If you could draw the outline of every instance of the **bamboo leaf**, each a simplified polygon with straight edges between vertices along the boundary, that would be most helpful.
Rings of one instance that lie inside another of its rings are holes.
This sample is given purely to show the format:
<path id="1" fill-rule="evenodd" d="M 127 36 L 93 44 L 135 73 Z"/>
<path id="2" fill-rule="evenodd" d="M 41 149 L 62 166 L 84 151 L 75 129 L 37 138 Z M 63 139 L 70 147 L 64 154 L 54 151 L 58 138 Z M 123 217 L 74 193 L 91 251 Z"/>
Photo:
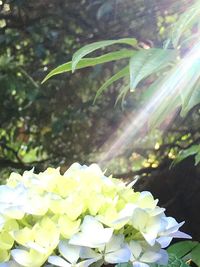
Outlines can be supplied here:
<path id="1" fill-rule="evenodd" d="M 127 66 L 125 67 L 119 71 L 114 75 L 107 80 L 106 81 L 98 90 L 95 97 L 94 102 L 96 101 L 96 100 L 103 92 L 104 91 L 113 83 L 118 80 L 126 76 L 128 76 L 129 72 L 129 67 Z"/>
<path id="2" fill-rule="evenodd" d="M 179 41 L 184 32 L 191 28 L 192 25 L 199 21 L 200 9 L 200 2 L 198 1 L 196 1 L 189 9 L 180 16 L 179 20 L 175 24 L 173 28 L 172 35 L 172 42 L 175 48 L 176 47 L 177 47 L 179 43 Z"/>
<path id="3" fill-rule="evenodd" d="M 190 110 L 195 106 L 200 103 L 200 85 L 199 83 L 194 86 L 193 90 L 191 90 L 191 94 L 190 97 L 186 103 L 186 100 L 182 107 L 181 114 L 182 117 L 186 116 L 189 111 Z"/>
<path id="4" fill-rule="evenodd" d="M 123 38 L 125 39 L 114 40 L 110 40 L 95 42 L 85 46 L 81 48 L 77 51 L 74 54 L 72 60 L 72 72 L 74 72 L 78 63 L 79 63 L 82 58 L 91 53 L 97 50 L 111 45 L 118 44 L 125 44 L 129 45 L 134 46 L 138 43 L 137 42 L 135 38 Z"/>
<path id="5" fill-rule="evenodd" d="M 180 162 L 186 158 L 193 155 L 197 154 L 200 150 L 200 145 L 192 145 L 192 146 L 179 152 L 179 154 L 175 160 L 174 161 L 172 165 L 174 165 Z"/>
<path id="6" fill-rule="evenodd" d="M 135 51 L 126 49 L 124 49 L 117 51 L 108 53 L 104 55 L 92 58 L 87 58 L 81 59 L 76 68 L 79 69 L 87 67 L 95 66 L 96 65 L 105 63 L 122 59 L 127 58 L 128 58 L 134 55 Z M 60 74 L 66 72 L 68 72 L 72 70 L 72 61 L 65 63 L 52 70 L 43 80 L 42 83 L 43 83 L 50 78 L 55 75 Z"/>
<path id="7" fill-rule="evenodd" d="M 200 98 L 196 96 L 198 96 L 200 87 L 199 86 L 200 68 L 200 61 L 198 57 L 193 63 L 191 68 L 187 70 L 187 77 L 183 77 L 183 79 L 185 79 L 186 83 L 185 81 L 186 86 L 180 91 L 181 100 L 182 104 L 181 116 L 183 116 L 184 117 L 187 113 L 194 105 L 194 103 L 191 103 L 191 100 L 197 104 L 200 102 Z M 193 96 L 194 94 L 196 99 L 193 98 Z"/>

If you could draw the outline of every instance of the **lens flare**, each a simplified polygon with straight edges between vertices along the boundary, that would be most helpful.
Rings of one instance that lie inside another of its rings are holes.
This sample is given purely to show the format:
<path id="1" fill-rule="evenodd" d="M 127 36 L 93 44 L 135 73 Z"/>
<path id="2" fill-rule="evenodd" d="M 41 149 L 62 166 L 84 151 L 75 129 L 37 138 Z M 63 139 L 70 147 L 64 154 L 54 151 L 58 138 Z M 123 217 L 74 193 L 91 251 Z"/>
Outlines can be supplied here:
<path id="1" fill-rule="evenodd" d="M 157 127 L 164 121 L 170 117 L 167 121 L 162 129 L 163 132 L 169 125 L 171 121 L 177 114 L 176 109 L 182 105 L 191 96 L 194 86 L 199 78 L 200 74 L 200 43 L 198 43 L 181 59 L 179 61 L 177 65 L 173 67 L 169 74 L 167 74 L 148 101 L 140 110 L 137 114 L 131 114 L 132 118 L 123 128 L 123 132 L 118 138 L 114 138 L 116 132 L 114 132 L 107 142 L 103 145 L 102 150 L 103 151 L 99 158 L 99 163 L 102 167 L 108 161 L 118 156 L 123 154 L 130 145 L 134 147 L 140 136 L 143 128 L 148 125 L 152 129 Z M 117 129 L 117 131 L 122 130 L 122 126 Z"/>

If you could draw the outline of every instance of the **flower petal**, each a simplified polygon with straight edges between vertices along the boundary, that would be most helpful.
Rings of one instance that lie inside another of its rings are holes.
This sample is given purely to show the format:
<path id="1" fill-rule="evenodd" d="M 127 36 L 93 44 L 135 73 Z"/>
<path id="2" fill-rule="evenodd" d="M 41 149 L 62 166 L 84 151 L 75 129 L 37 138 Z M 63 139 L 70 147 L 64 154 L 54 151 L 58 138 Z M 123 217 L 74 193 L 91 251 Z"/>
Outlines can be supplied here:
<path id="1" fill-rule="evenodd" d="M 102 224 L 95 218 L 91 216 L 86 216 L 81 227 L 82 232 L 76 234 L 70 239 L 69 244 L 83 246 L 91 247 L 92 248 L 96 248 L 103 245 L 109 241 L 111 237 L 113 232 L 113 228 L 104 228 Z"/>
<path id="2" fill-rule="evenodd" d="M 22 265 L 20 265 L 14 261 L 6 261 L 8 262 L 0 263 L 0 267 L 22 267 Z"/>
<path id="3" fill-rule="evenodd" d="M 129 246 L 129 248 L 134 258 L 134 259 L 138 259 L 142 251 L 142 248 L 140 244 L 138 243 L 140 242 L 134 241 L 130 241 Z"/>
<path id="4" fill-rule="evenodd" d="M 166 248 L 168 245 L 169 247 L 169 245 L 171 242 L 173 238 L 172 237 L 162 236 L 156 239 L 156 240 L 161 246 L 161 248 Z"/>
<path id="5" fill-rule="evenodd" d="M 79 246 L 69 245 L 68 241 L 64 240 L 61 240 L 59 243 L 58 248 L 59 246 L 59 251 L 64 258 L 68 260 L 71 264 L 75 264 L 78 260 L 80 256 L 80 250 L 81 248 Z"/>
<path id="6" fill-rule="evenodd" d="M 123 247 L 125 248 L 122 248 L 116 251 L 105 254 L 105 261 L 108 263 L 114 264 L 117 263 L 121 263 L 128 262 L 130 260 L 131 254 L 130 249 L 129 251 L 128 247 Z"/>
<path id="7" fill-rule="evenodd" d="M 90 260 L 85 260 L 78 263 L 77 266 L 78 267 L 87 267 L 93 263 L 96 262 L 96 259 L 88 259 Z"/>
<path id="8" fill-rule="evenodd" d="M 156 263 L 160 265 L 167 265 L 168 263 L 169 258 L 168 254 L 166 250 L 161 249 L 159 252 L 159 253 L 161 256 L 161 257 Z"/>
<path id="9" fill-rule="evenodd" d="M 96 252 L 90 248 L 88 247 L 82 247 L 80 251 L 80 257 L 84 259 L 94 258 L 95 259 L 99 260 L 102 256 L 101 254 Z"/>
<path id="10" fill-rule="evenodd" d="M 142 262 L 151 263 L 157 262 L 161 257 L 161 256 L 160 254 L 155 252 L 156 251 L 148 251 L 144 253 L 140 258 L 140 259 Z"/>
<path id="11" fill-rule="evenodd" d="M 27 267 L 35 267 L 42 266 L 43 263 L 47 260 L 48 256 L 48 255 L 43 254 L 36 252 L 38 251 L 32 250 L 28 251 L 20 249 L 13 249 L 11 252 L 11 254 L 14 260 L 21 265 Z"/>
<path id="12" fill-rule="evenodd" d="M 179 231 L 176 232 L 169 235 L 175 238 L 183 238 L 189 239 L 193 238 L 189 235 L 183 232 Z"/>
<path id="13" fill-rule="evenodd" d="M 122 247 L 124 240 L 124 235 L 113 235 L 109 242 L 106 245 L 106 253 L 111 252 L 113 252 L 120 249 Z"/>
<path id="14" fill-rule="evenodd" d="M 134 267 L 149 267 L 149 265 L 148 264 L 137 261 L 135 262 L 133 262 L 132 265 Z"/>
<path id="15" fill-rule="evenodd" d="M 60 257 L 58 256 L 51 256 L 48 258 L 48 262 L 56 266 L 65 267 L 69 267 L 72 265 L 70 264 L 66 261 Z"/>

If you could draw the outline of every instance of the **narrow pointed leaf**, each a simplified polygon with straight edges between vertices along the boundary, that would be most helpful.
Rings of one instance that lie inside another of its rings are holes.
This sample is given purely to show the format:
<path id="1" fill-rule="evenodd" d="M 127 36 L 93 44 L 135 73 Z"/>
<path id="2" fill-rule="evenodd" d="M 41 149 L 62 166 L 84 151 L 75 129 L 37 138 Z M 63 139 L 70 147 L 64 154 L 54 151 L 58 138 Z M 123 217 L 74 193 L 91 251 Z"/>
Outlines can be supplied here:
<path id="1" fill-rule="evenodd" d="M 95 97 L 94 102 L 96 101 L 96 100 L 103 92 L 104 91 L 113 83 L 118 80 L 126 76 L 128 76 L 129 72 L 129 69 L 127 65 L 126 67 L 125 67 L 118 72 L 107 80 L 106 81 L 98 90 Z"/>
<path id="2" fill-rule="evenodd" d="M 117 105 L 120 99 L 121 99 L 121 106 L 123 110 L 123 106 L 125 98 L 127 94 L 130 89 L 130 87 L 129 86 L 125 86 L 118 95 L 116 100 L 115 103 L 115 107 Z"/>
<path id="3" fill-rule="evenodd" d="M 95 42 L 85 46 L 81 48 L 76 52 L 74 54 L 72 60 L 72 72 L 74 72 L 78 63 L 82 58 L 91 53 L 97 50 L 111 45 L 118 44 L 125 44 L 133 46 L 135 46 L 137 43 L 136 39 L 132 38 L 123 38 L 125 39 L 114 40 L 110 40 Z"/>
<path id="4" fill-rule="evenodd" d="M 182 105 L 181 116 L 184 117 L 185 117 L 190 110 L 198 104 L 200 103 L 200 83 L 197 83 L 191 92 L 190 96 L 187 97 L 190 98 L 186 101 L 185 102 L 183 106 Z"/>
<path id="5" fill-rule="evenodd" d="M 200 160 L 200 148 L 199 151 L 197 155 L 195 157 L 195 166 L 199 164 Z"/>
<path id="6" fill-rule="evenodd" d="M 105 63 L 130 57 L 134 55 L 135 51 L 126 49 L 124 49 L 117 51 L 108 53 L 104 55 L 92 58 L 84 58 L 80 60 L 76 67 L 76 69 L 80 69 L 82 68 L 94 66 L 96 65 Z M 72 70 L 72 61 L 65 63 L 52 70 L 43 80 L 42 83 L 43 83 L 50 78 L 55 75 L 60 74 L 66 72 L 68 72 Z"/>
<path id="7" fill-rule="evenodd" d="M 191 27 L 196 21 L 197 23 L 199 19 L 200 9 L 200 2 L 196 2 L 196 3 L 192 5 L 189 9 L 180 16 L 178 21 L 174 25 L 172 33 L 172 42 L 175 48 L 176 47 L 177 47 L 179 43 L 179 41 L 184 32 L 192 28 Z"/>
<path id="8" fill-rule="evenodd" d="M 176 159 L 174 160 L 173 165 L 174 165 L 180 162 L 186 158 L 193 155 L 197 154 L 200 150 L 200 145 L 192 145 L 192 146 L 188 148 L 181 151 L 180 152 Z"/>
<path id="9" fill-rule="evenodd" d="M 182 88 L 184 89 L 180 91 L 181 100 L 182 104 L 181 116 L 185 116 L 187 114 L 188 106 L 193 95 L 194 93 L 197 97 L 197 93 L 199 90 L 199 86 L 200 68 L 200 61 L 198 57 L 193 63 L 191 68 L 187 70 L 187 79 L 185 79 L 186 83 L 185 88 Z M 200 98 L 197 98 L 196 101 L 197 104 L 200 99 Z"/>

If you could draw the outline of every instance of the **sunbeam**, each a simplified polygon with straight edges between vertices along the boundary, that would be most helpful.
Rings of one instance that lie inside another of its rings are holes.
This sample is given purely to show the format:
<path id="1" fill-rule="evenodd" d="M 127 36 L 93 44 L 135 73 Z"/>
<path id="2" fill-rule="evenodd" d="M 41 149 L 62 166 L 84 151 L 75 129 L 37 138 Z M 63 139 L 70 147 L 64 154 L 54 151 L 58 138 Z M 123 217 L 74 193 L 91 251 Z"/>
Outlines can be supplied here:
<path id="1" fill-rule="evenodd" d="M 113 137 L 116 133 L 115 131 L 107 142 L 103 145 L 102 150 L 103 151 L 99 158 L 99 165 L 104 166 L 106 162 L 124 153 L 129 146 L 135 144 L 138 140 L 142 128 L 146 125 L 150 125 L 150 129 L 158 127 L 160 123 L 159 118 L 160 116 L 164 116 L 163 117 L 162 121 L 170 117 L 167 123 L 162 129 L 163 132 L 170 123 L 173 117 L 176 116 L 176 112 L 174 112 L 178 106 L 184 103 L 187 96 L 191 94 L 191 89 L 195 84 L 199 78 L 200 74 L 198 70 L 200 66 L 200 43 L 198 43 L 186 54 L 172 70 L 163 80 L 157 88 L 155 93 L 151 97 L 146 104 L 142 107 L 138 113 L 133 115 L 133 118 L 129 121 L 125 127 L 123 125 L 123 133 L 118 137 L 114 139 Z"/>

